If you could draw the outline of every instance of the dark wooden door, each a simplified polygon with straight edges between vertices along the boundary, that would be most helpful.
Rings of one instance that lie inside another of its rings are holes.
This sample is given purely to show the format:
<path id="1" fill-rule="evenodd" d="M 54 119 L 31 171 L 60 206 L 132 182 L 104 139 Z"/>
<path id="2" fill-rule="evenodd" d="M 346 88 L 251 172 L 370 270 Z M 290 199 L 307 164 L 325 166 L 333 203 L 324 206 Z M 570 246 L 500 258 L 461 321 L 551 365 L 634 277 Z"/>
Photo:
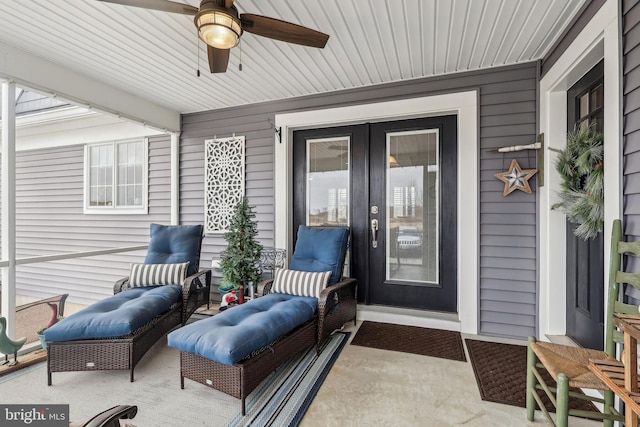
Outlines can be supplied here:
<path id="1" fill-rule="evenodd" d="M 300 131 L 294 132 L 294 189 L 294 230 L 299 224 L 319 225 L 350 225 L 352 232 L 349 261 L 345 273 L 359 280 L 359 300 L 364 303 L 453 312 L 457 312 L 457 134 L 456 116 L 427 118 Z"/>
<path id="2" fill-rule="evenodd" d="M 584 347 L 603 350 L 604 339 L 604 242 L 603 233 L 592 239 L 584 240 L 575 236 L 574 229 L 578 226 L 567 221 L 566 245 L 567 321 L 567 334 Z M 604 91 L 603 82 L 604 70 L 602 61 L 588 73 L 567 92 L 568 116 L 568 129 L 572 129 L 576 126 L 594 126 L 599 131 L 603 131 L 603 107 Z"/>

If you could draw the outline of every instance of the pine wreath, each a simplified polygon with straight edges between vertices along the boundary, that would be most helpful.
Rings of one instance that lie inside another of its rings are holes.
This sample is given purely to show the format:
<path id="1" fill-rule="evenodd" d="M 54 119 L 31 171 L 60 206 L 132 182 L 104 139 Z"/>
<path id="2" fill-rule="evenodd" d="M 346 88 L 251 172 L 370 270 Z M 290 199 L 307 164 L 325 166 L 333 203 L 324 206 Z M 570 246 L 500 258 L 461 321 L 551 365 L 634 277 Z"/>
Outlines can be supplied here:
<path id="1" fill-rule="evenodd" d="M 585 240 L 595 237 L 599 233 L 603 231 L 604 211 L 604 172 L 603 159 L 604 145 L 603 134 L 592 127 L 577 128 L 567 135 L 567 147 L 563 150 L 555 150 L 559 153 L 555 166 L 562 178 L 562 189 L 559 194 L 560 202 L 552 206 L 552 209 L 556 209 L 567 215 L 569 221 L 579 226 L 574 230 L 575 235 Z"/>

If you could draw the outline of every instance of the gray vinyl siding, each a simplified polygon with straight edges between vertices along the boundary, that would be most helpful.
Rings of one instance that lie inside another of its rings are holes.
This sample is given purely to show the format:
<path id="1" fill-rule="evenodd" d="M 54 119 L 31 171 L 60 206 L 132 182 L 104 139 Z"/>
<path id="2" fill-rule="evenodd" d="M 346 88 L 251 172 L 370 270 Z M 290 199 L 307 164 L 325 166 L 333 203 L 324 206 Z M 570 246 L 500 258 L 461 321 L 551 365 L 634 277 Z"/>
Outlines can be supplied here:
<path id="1" fill-rule="evenodd" d="M 148 215 L 83 215 L 84 169 L 84 145 L 77 145 L 17 152 L 16 158 L 17 258 L 45 255 L 49 255 L 147 244 L 149 239 L 149 223 L 154 222 L 168 224 L 170 220 L 170 136 L 149 137 L 149 168 Z M 19 294 L 32 296 L 45 297 L 69 292 L 69 301 L 82 304 L 89 304 L 111 295 L 114 282 L 119 278 L 128 276 L 130 262 L 142 262 L 145 251 L 17 266 L 16 284 Z"/>
<path id="2" fill-rule="evenodd" d="M 246 195 L 256 208 L 260 242 L 267 246 L 273 246 L 274 207 L 273 172 L 274 114 L 370 103 L 466 90 L 479 90 L 479 176 L 467 179 L 479 179 L 480 216 L 479 221 L 479 282 L 480 334 L 522 338 L 536 333 L 536 268 L 537 264 L 536 213 L 537 199 L 535 178 L 530 181 L 533 195 L 517 191 L 505 198 L 502 194 L 504 184 L 496 179 L 492 174 L 507 170 L 512 159 L 517 158 L 523 168 L 536 168 L 535 153 L 520 152 L 504 156 L 486 150 L 504 146 L 534 143 L 537 132 L 536 114 L 537 66 L 533 63 L 381 85 L 184 115 L 182 119 L 182 130 L 180 148 L 180 223 L 203 223 L 203 164 L 204 140 L 215 136 L 228 137 L 234 134 L 246 136 Z M 203 262 L 217 257 L 227 244 L 221 236 L 207 236 L 203 246 Z"/>
<path id="3" fill-rule="evenodd" d="M 623 220 L 624 234 L 632 240 L 640 240 L 640 0 L 624 0 L 622 4 L 623 19 L 622 24 L 623 74 L 623 163 L 622 167 L 623 179 Z M 636 261 L 634 265 L 628 266 L 634 271 L 640 271 L 640 266 Z"/>

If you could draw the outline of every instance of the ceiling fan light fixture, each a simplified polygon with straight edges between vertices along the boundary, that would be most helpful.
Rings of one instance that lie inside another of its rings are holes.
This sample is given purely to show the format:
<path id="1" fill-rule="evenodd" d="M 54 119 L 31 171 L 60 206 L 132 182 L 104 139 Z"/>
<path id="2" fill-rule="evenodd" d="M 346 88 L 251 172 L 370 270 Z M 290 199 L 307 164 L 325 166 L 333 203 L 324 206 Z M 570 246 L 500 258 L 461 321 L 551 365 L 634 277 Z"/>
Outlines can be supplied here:
<path id="1" fill-rule="evenodd" d="M 232 15 L 226 10 L 215 7 L 213 8 L 201 10 L 195 17 L 195 21 L 200 39 L 208 45 L 220 49 L 229 49 L 237 45 L 242 31 L 240 21 L 237 17 Z"/>

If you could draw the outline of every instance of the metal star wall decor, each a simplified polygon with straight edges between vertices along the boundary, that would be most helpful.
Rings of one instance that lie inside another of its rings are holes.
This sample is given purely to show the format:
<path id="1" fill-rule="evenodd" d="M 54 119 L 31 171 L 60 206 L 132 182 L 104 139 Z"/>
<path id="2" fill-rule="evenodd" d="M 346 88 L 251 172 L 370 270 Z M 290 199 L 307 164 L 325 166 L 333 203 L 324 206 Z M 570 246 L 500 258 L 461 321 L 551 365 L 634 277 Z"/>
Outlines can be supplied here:
<path id="1" fill-rule="evenodd" d="M 537 173 L 537 169 L 522 169 L 516 159 L 513 159 L 508 171 L 494 174 L 495 177 L 505 183 L 503 194 L 504 197 L 516 190 L 520 190 L 526 193 L 532 193 L 532 191 L 528 181 Z"/>

